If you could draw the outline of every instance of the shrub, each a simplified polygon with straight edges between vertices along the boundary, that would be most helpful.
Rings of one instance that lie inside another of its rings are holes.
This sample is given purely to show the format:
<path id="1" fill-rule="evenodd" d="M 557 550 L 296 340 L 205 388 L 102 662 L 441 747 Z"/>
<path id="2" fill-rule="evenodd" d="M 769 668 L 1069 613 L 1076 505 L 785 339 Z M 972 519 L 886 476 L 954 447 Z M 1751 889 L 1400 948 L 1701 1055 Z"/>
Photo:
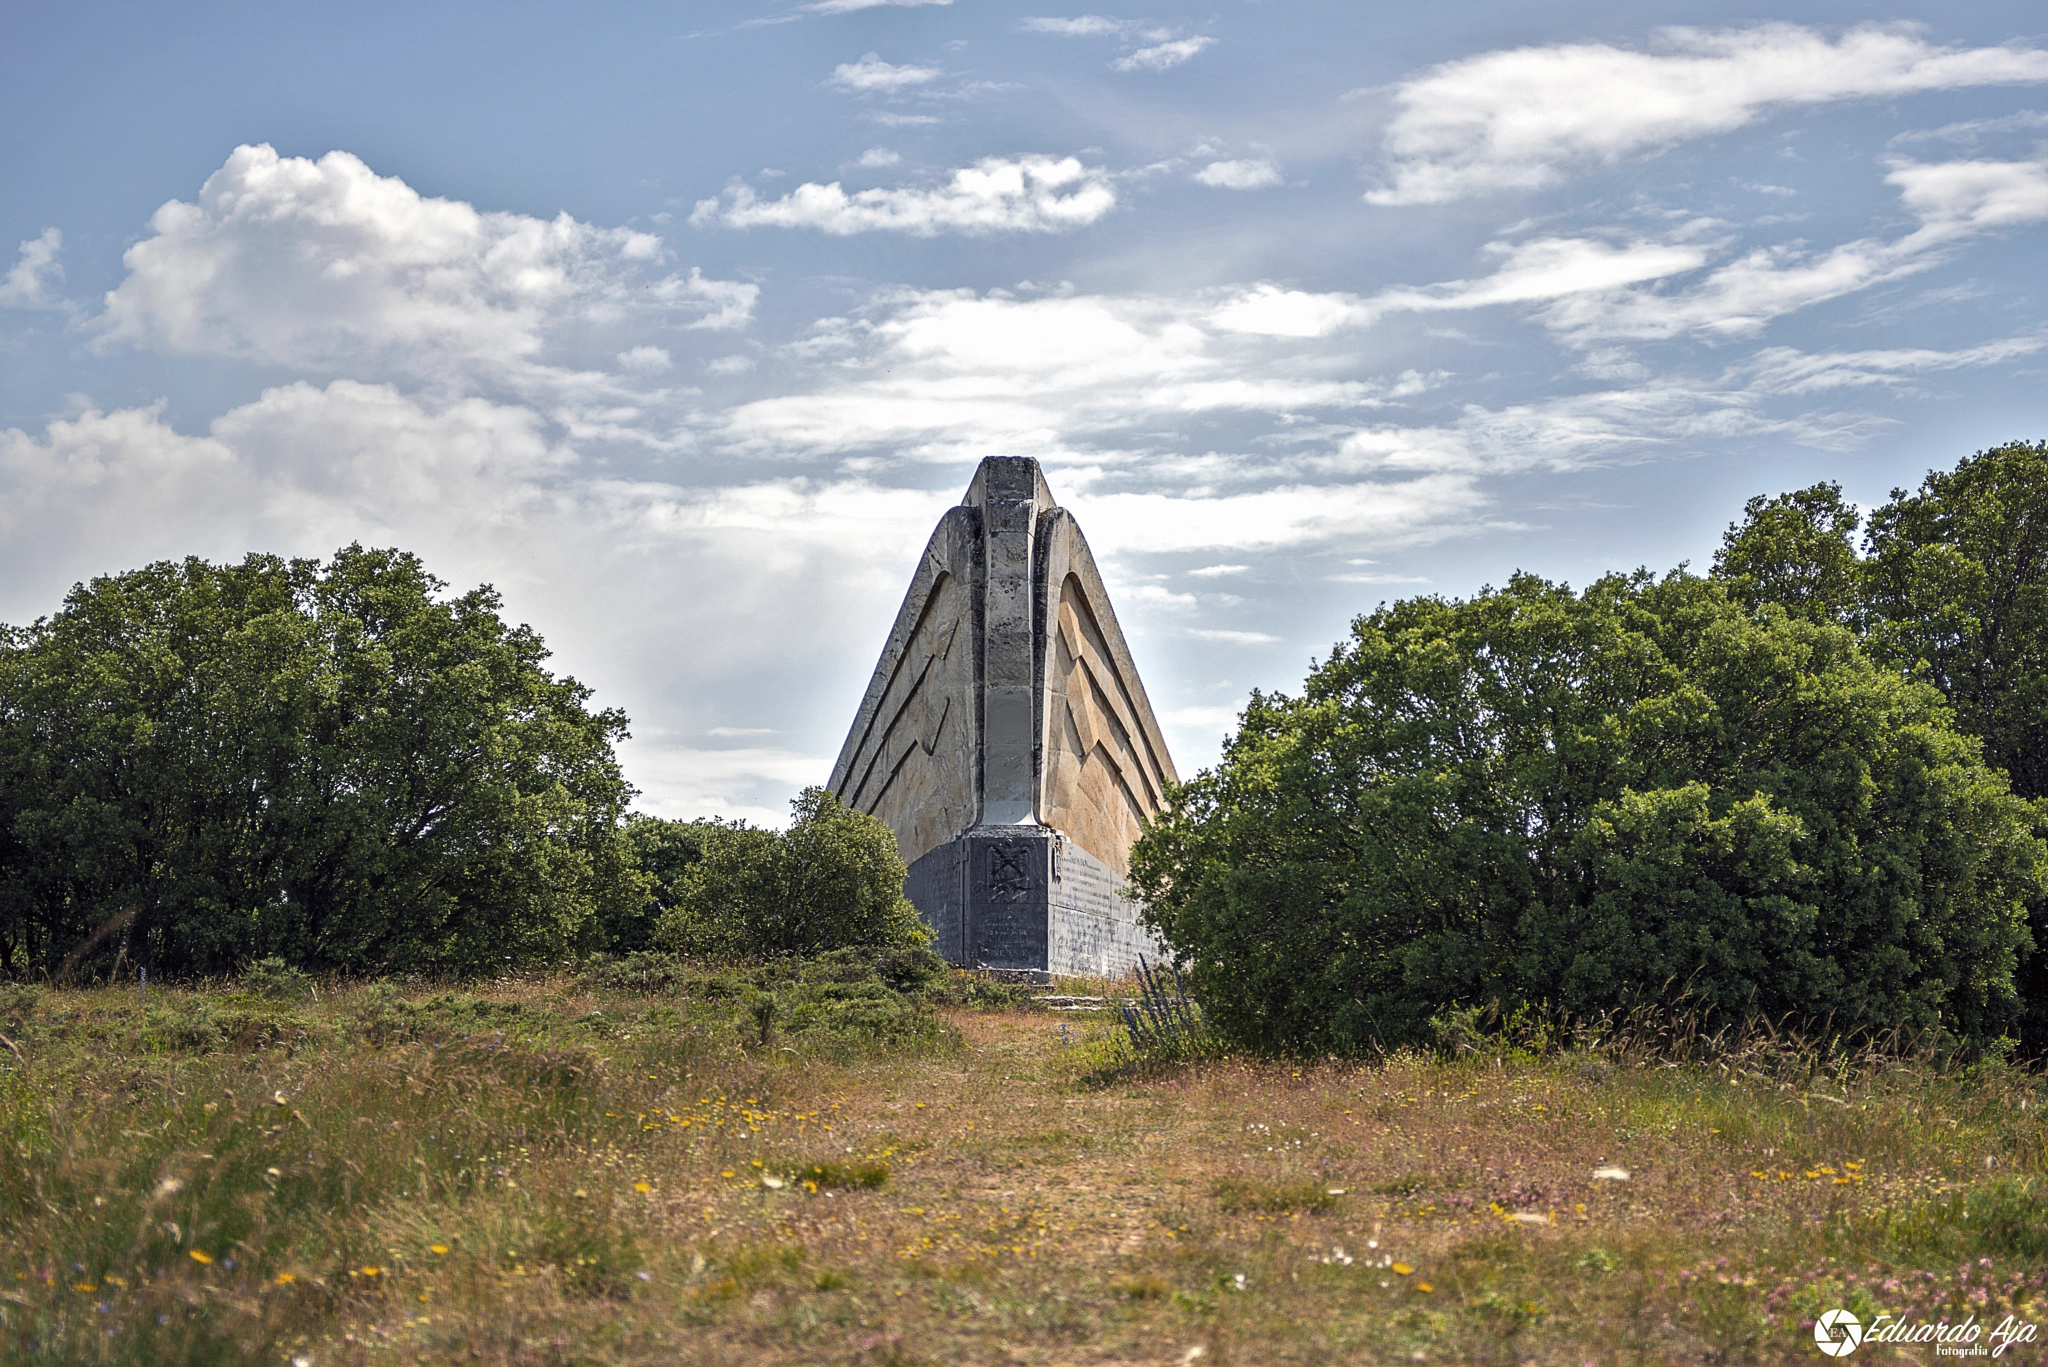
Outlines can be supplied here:
<path id="1" fill-rule="evenodd" d="M 533 631 L 504 623 L 488 586 L 450 598 L 412 555 L 349 546 L 327 563 L 253 555 L 234 565 L 165 562 L 75 587 L 55 617 L 0 632 L 0 970 L 16 975 L 50 970 L 84 947 L 83 969 L 106 971 L 124 957 L 164 974 L 223 974 L 252 958 L 276 957 L 305 968 L 472 970 L 581 950 L 594 939 L 597 906 L 639 896 L 618 832 L 629 791 L 612 751 L 626 718 L 585 709 L 589 690 L 541 668 L 548 652 Z"/>
<path id="2" fill-rule="evenodd" d="M 742 957 L 808 954 L 849 947 L 919 946 L 930 939 L 902 891 L 907 872 L 890 829 L 877 819 L 842 805 L 834 793 L 814 786 L 792 802 L 792 823 L 785 833 L 753 828 L 744 823 L 703 825 L 701 857 L 683 873 L 674 905 L 661 917 L 654 936 L 659 945 L 685 954 Z"/>
<path id="3" fill-rule="evenodd" d="M 1711 1013 L 1789 1015 L 1847 1031 L 1944 1030 L 1967 1042 L 1992 1040 L 2015 1016 L 2015 957 L 2027 943 L 2024 901 L 2041 893 L 2048 856 L 2029 809 L 1958 731 L 1936 690 L 1870 663 L 1847 628 L 1733 600 L 1723 585 L 1681 573 L 1606 577 L 1580 594 L 1526 575 L 1468 602 L 1412 599 L 1362 617 L 1297 697 L 1254 695 L 1220 765 L 1181 788 L 1132 854 L 1132 880 L 1154 925 L 1185 963 L 1209 1023 L 1234 1041 L 1265 1049 L 1346 1052 L 1425 1039 L 1446 1006 L 1492 1002 L 1587 1015 L 1686 990 Z"/>
<path id="4" fill-rule="evenodd" d="M 269 956 L 251 962 L 243 971 L 240 982 L 244 990 L 272 1000 L 283 1001 L 307 1000 L 315 995 L 313 982 L 309 976 L 280 957 Z"/>

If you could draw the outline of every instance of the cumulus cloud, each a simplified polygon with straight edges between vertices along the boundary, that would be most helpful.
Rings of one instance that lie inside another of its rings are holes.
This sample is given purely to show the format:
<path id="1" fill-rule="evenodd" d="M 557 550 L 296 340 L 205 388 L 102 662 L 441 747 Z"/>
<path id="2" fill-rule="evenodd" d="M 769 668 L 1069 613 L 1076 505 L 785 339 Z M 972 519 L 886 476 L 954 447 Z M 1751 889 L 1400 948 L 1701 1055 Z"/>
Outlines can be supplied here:
<path id="1" fill-rule="evenodd" d="M 798 735 L 782 750 L 704 759 L 700 736 L 741 695 L 767 716 L 813 716 L 822 688 L 851 714 L 910 561 L 956 490 L 934 493 L 881 487 L 858 479 L 751 478 L 736 485 L 696 487 L 655 480 L 621 480 L 588 463 L 531 407 L 476 399 L 434 400 L 380 384 L 345 381 L 275 387 L 191 435 L 174 429 L 158 409 L 90 411 L 48 423 L 40 433 L 0 428 L 0 620 L 23 621 L 54 610 L 65 587 L 81 578 L 189 554 L 230 561 L 252 550 L 320 556 L 352 541 L 406 547 L 457 588 L 490 581 L 506 593 L 508 616 L 539 625 L 555 654 L 554 666 L 600 686 L 600 705 L 623 705 L 641 724 L 624 752 L 628 769 L 676 815 L 753 812 L 779 822 L 788 790 L 823 778 L 839 735 Z M 756 629 L 800 604 L 812 620 L 800 639 Z M 592 612 L 589 605 L 613 601 L 631 584 L 633 613 Z M 677 642 L 719 642 L 718 649 L 677 649 Z"/>
<path id="2" fill-rule="evenodd" d="M 1599 43 L 1566 44 L 1496 51 L 1439 65 L 1402 82 L 1393 93 L 1399 110 L 1385 134 L 1390 180 L 1366 199 L 1382 205 L 1436 204 L 1475 194 L 1539 188 L 1559 182 L 1568 169 L 1587 163 L 1611 163 L 1683 141 L 1737 129 L 1782 108 L 1977 86 L 2048 81 L 2048 52 L 2015 46 L 1966 49 L 1934 45 L 1903 27 L 1859 27 L 1834 38 L 1791 24 L 1775 23 L 1739 30 L 1667 29 L 1650 51 Z"/>
<path id="3" fill-rule="evenodd" d="M 20 243 L 17 261 L 0 280 L 0 308 L 46 309 L 64 307 L 63 303 L 53 291 L 55 283 L 64 274 L 58 258 L 62 248 L 62 233 L 57 227 L 48 227 L 38 237 Z"/>
<path id="4" fill-rule="evenodd" d="M 1116 191 L 1103 171 L 1085 166 L 1075 157 L 1026 156 L 1013 159 L 991 157 L 955 171 L 944 185 L 928 188 L 879 188 L 847 193 L 839 183 L 805 183 L 779 200 L 761 200 L 749 186 L 734 185 L 724 197 L 698 201 L 689 220 L 695 226 L 807 228 L 842 236 L 871 231 L 892 231 L 927 237 L 945 233 L 980 235 L 1017 232 L 1060 233 L 1092 224 L 1116 206 Z"/>
<path id="5" fill-rule="evenodd" d="M 1178 65 L 1190 59 L 1211 45 L 1215 40 L 1207 36 L 1195 36 L 1142 47 L 1112 62 L 1112 68 L 1119 71 L 1162 71 Z"/>
<path id="6" fill-rule="evenodd" d="M 1221 160 L 1209 163 L 1192 177 L 1200 183 L 1214 187 L 1245 190 L 1268 187 L 1280 183 L 1281 177 L 1278 167 L 1268 160 L 1263 159 Z"/>
<path id="7" fill-rule="evenodd" d="M 135 343 L 174 352 L 228 356 L 318 371 L 392 372 L 443 378 L 473 369 L 529 373 L 550 361 L 550 343 L 567 331 L 599 332 L 635 320 L 730 328 L 748 321 L 758 286 L 658 272 L 665 253 L 659 238 L 629 229 L 596 227 L 563 215 L 547 221 L 422 195 L 397 178 L 378 176 L 357 157 L 338 151 L 314 160 L 282 156 L 266 145 L 239 147 L 203 186 L 195 204 L 172 200 L 152 216 L 150 234 L 125 253 L 126 278 L 108 294 L 99 320 L 100 344 Z"/>
<path id="8" fill-rule="evenodd" d="M 830 83 L 851 91 L 866 93 L 891 93 L 909 87 L 932 82 L 944 73 L 938 68 L 907 65 L 893 65 L 881 59 L 877 53 L 869 52 L 855 63 L 842 63 L 835 67 Z"/>
<path id="9" fill-rule="evenodd" d="M 897 165 L 901 160 L 900 154 L 891 149 L 880 147 L 866 149 L 858 160 L 858 166 L 869 169 L 882 168 Z"/>

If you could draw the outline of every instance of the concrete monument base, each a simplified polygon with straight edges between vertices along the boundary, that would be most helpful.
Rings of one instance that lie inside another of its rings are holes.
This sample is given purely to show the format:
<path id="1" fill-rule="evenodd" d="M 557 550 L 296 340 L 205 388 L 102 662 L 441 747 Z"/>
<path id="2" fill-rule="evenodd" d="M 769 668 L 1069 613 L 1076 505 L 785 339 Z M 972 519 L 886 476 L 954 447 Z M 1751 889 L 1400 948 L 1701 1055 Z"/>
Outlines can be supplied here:
<path id="1" fill-rule="evenodd" d="M 1138 922 L 1141 905 L 1120 895 L 1124 880 L 1100 861 L 1050 827 L 999 826 L 972 829 L 921 856 L 911 866 L 905 892 L 937 936 L 939 950 L 949 961 L 965 966 L 1044 978 L 1055 976 L 1116 977 L 1136 969 L 1140 956 L 1156 963 L 1164 957 L 1160 944 Z"/>

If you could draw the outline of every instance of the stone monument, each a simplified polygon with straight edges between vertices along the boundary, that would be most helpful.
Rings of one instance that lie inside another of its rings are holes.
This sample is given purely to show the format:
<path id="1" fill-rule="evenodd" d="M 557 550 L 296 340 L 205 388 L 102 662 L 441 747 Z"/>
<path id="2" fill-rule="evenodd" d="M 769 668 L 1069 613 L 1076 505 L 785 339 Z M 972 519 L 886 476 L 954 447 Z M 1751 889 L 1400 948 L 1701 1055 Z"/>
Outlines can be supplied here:
<path id="1" fill-rule="evenodd" d="M 925 549 L 829 784 L 844 802 L 890 825 L 910 872 L 906 890 L 952 963 L 1037 975 L 1114 975 L 1160 953 L 1122 892 L 1129 849 L 1177 775 L 1088 546 L 1073 516 L 1056 504 L 1035 459 L 990 457 L 982 462 L 962 502 L 944 514 Z"/>

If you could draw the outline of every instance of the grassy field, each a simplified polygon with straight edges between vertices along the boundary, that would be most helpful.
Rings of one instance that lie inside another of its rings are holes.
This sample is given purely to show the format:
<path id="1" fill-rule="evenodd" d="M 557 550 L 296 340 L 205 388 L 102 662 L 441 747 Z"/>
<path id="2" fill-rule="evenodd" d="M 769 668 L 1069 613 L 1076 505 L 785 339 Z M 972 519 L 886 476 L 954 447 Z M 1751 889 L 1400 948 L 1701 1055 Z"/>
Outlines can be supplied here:
<path id="1" fill-rule="evenodd" d="M 2015 1068 L 1816 1062 L 1813 1053 L 1768 1045 L 1693 1051 L 1690 1063 L 1642 1049 L 1519 1051 L 1479 1045 L 1460 1057 L 1296 1064 L 1220 1059 L 1146 1071 L 1118 1067 L 1110 1018 L 1055 1015 L 954 980 L 932 1004 L 847 972 L 843 982 L 724 975 L 601 985 L 565 976 L 446 988 L 337 985 L 299 1002 L 236 992 L 1 989 L 0 1352 L 19 1362 L 312 1363 L 1658 1363 L 1818 1360 L 1806 1324 L 1828 1307 L 2048 1321 L 2048 1184 L 2039 1077 Z M 1852 1360 L 1935 1361 L 1931 1351 L 1865 1348 Z"/>

